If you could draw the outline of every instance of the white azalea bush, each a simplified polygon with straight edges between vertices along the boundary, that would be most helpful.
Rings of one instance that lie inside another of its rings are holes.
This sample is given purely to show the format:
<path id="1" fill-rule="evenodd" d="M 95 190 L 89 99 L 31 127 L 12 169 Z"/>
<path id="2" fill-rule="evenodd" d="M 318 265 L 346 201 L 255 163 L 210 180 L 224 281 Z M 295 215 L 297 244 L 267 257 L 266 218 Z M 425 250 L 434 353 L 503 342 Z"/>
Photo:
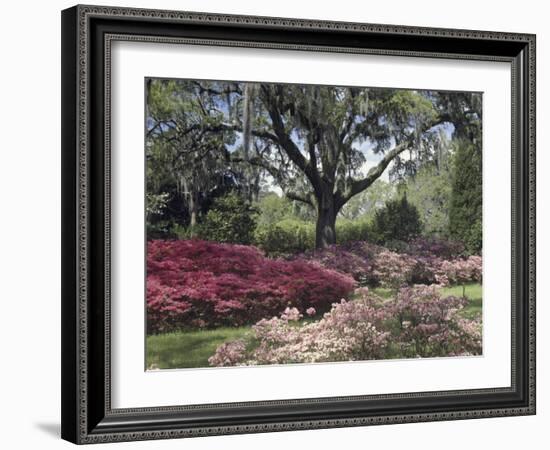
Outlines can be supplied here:
<path id="1" fill-rule="evenodd" d="M 481 354 L 481 323 L 479 318 L 471 320 L 465 319 L 458 313 L 467 304 L 465 299 L 453 296 L 442 298 L 435 287 L 417 286 L 399 289 L 396 299 L 385 301 L 364 288 L 357 290 L 358 299 L 333 304 L 332 309 L 315 322 L 298 323 L 303 316 L 297 308 L 287 308 L 280 316 L 261 320 L 252 327 L 252 332 L 246 338 L 222 344 L 209 359 L 210 366 L 221 366 L 303 363 L 368 360 L 405 357 L 423 357 L 469 355 Z M 306 314 L 311 315 L 316 314 L 309 309 Z"/>

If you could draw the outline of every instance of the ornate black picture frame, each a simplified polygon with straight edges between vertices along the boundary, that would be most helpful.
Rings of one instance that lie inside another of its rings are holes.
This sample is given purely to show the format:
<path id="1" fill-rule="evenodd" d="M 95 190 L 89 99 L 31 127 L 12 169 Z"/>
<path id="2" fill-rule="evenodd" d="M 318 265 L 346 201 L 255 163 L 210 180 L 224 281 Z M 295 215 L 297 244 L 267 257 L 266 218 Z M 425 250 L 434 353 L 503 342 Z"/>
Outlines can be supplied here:
<path id="1" fill-rule="evenodd" d="M 76 6 L 62 12 L 62 437 L 76 444 L 322 428 L 535 414 L 535 35 L 523 34 L 243 16 L 91 6 Z M 511 387 L 501 388 L 248 402 L 223 404 L 115 409 L 111 408 L 110 293 L 110 55 L 111 43 L 118 40 L 169 43 L 181 42 L 208 45 L 385 55 L 510 62 L 512 70 L 512 213 L 512 359 Z"/>

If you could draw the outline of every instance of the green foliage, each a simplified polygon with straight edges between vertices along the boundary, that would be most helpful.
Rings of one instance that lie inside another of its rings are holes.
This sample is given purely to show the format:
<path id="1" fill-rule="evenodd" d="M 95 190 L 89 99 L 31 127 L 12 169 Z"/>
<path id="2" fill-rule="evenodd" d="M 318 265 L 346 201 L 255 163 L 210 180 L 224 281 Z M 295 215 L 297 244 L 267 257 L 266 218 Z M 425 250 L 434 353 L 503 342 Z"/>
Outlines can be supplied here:
<path id="1" fill-rule="evenodd" d="M 171 215 L 166 213 L 170 199 L 170 193 L 166 192 L 162 192 L 157 194 L 146 192 L 146 203 L 145 207 L 146 213 L 146 228 L 148 238 L 159 238 L 174 237 L 174 227 L 180 227 Z"/>
<path id="2" fill-rule="evenodd" d="M 257 223 L 259 227 L 277 223 L 293 215 L 293 207 L 292 202 L 285 197 L 281 197 L 274 193 L 268 193 L 260 199 L 257 205 L 259 212 Z"/>
<path id="3" fill-rule="evenodd" d="M 362 241 L 367 241 L 370 237 L 372 228 L 371 221 L 364 217 L 359 218 L 361 219 L 352 220 L 342 219 L 344 218 L 337 219 L 336 226 L 336 230 L 337 244 L 342 244 L 347 242 Z"/>
<path id="4" fill-rule="evenodd" d="M 294 219 L 285 219 L 275 223 L 269 224 L 265 224 L 258 226 L 254 234 L 254 243 L 270 256 L 276 256 L 288 254 L 300 253 L 313 248 L 315 243 L 315 224 Z"/>
<path id="5" fill-rule="evenodd" d="M 260 199 L 257 205 L 259 212 L 256 230 L 254 234 L 254 243 L 269 255 L 275 256 L 299 253 L 313 248 L 315 241 L 315 225 L 299 207 L 301 206 L 285 197 L 280 196 L 274 193 L 268 193 Z"/>
<path id="6" fill-rule="evenodd" d="M 224 155 L 225 145 L 235 145 L 235 134 L 230 131 L 221 130 L 205 134 L 197 124 L 213 127 L 219 126 L 224 119 L 223 114 L 216 109 L 216 99 L 205 96 L 200 98 L 199 90 L 195 83 L 188 80 L 146 79 L 146 137 L 145 142 L 147 193 L 147 226 L 154 234 L 149 237 L 169 238 L 180 234 L 180 228 L 191 225 L 204 213 L 211 199 L 222 194 L 225 189 L 235 187 L 242 177 L 242 171 L 236 164 L 229 176 Z M 205 116 L 204 110 L 210 110 L 209 114 Z"/>
<path id="7" fill-rule="evenodd" d="M 174 236 L 178 239 L 182 240 L 186 239 L 190 239 L 196 236 L 197 234 L 196 230 L 192 227 L 188 226 L 183 226 L 179 224 L 174 224 L 172 227 L 172 232 Z"/>
<path id="8" fill-rule="evenodd" d="M 249 244 L 252 242 L 254 230 L 256 226 L 257 209 L 250 204 L 237 194 L 232 193 L 215 200 L 212 207 L 206 215 L 203 221 L 198 228 L 198 235 L 205 240 L 227 243 Z"/>
<path id="9" fill-rule="evenodd" d="M 254 244 L 260 248 L 270 256 L 276 256 L 300 253 L 314 249 L 315 245 L 315 223 L 308 221 L 304 221 L 294 218 L 287 218 L 275 223 L 258 225 L 254 234 Z M 365 219 L 349 220 L 341 218 L 336 221 L 337 243 L 342 244 L 348 242 L 370 240 L 372 226 L 371 221 Z"/>
<path id="10" fill-rule="evenodd" d="M 169 197 L 169 193 L 163 192 L 162 193 L 156 194 L 151 193 L 147 193 L 146 198 L 146 211 L 147 215 L 154 214 L 158 215 L 162 213 L 166 207 Z"/>
<path id="11" fill-rule="evenodd" d="M 376 212 L 373 223 L 372 235 L 374 240 L 383 243 L 394 241 L 409 241 L 420 234 L 422 226 L 417 208 L 408 201 L 405 194 L 401 198 L 388 201 L 384 207 Z"/>
<path id="12" fill-rule="evenodd" d="M 482 226 L 481 217 L 475 221 L 470 229 L 470 231 L 464 242 L 466 249 L 469 253 L 477 254 L 481 253 L 482 247 Z"/>
<path id="13" fill-rule="evenodd" d="M 356 219 L 369 220 L 373 218 L 376 210 L 384 205 L 389 200 L 395 196 L 395 188 L 390 183 L 380 179 L 378 179 L 366 190 L 352 197 L 342 208 L 340 212 L 340 216 L 345 219 L 352 220 Z"/>
<path id="14" fill-rule="evenodd" d="M 465 243 L 467 251 L 471 253 L 480 253 L 482 242 L 482 228 L 481 224 L 482 216 L 482 158 L 481 151 L 476 145 L 466 141 L 460 141 L 454 159 L 452 182 L 452 191 L 449 215 L 449 227 L 451 237 Z"/>
<path id="15" fill-rule="evenodd" d="M 407 200 L 417 208 L 423 227 L 423 233 L 428 236 L 447 237 L 449 234 L 449 207 L 451 199 L 451 176 L 450 171 L 445 167 L 438 169 L 433 163 L 422 167 L 415 176 L 410 178 L 406 184 Z"/>
<path id="16" fill-rule="evenodd" d="M 162 238 L 173 237 L 172 231 L 174 224 L 171 220 L 160 220 L 155 222 L 147 221 L 146 224 L 146 231 L 148 239 L 157 239 Z"/>
<path id="17" fill-rule="evenodd" d="M 397 124 L 402 125 L 421 122 L 431 121 L 436 117 L 437 113 L 431 100 L 421 93 L 417 91 L 409 90 L 396 90 L 394 91 L 388 91 L 389 96 L 381 98 L 378 107 L 380 111 L 384 111 L 387 117 L 393 119 Z"/>

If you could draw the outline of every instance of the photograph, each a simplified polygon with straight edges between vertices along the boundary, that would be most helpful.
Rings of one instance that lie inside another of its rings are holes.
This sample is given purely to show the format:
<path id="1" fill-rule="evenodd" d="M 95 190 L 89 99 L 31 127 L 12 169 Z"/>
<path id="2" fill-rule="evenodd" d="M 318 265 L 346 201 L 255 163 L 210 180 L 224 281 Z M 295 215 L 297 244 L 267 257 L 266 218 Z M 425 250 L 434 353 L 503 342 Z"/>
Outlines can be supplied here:
<path id="1" fill-rule="evenodd" d="M 385 87 L 321 85 L 253 81 L 153 78 L 144 79 L 146 282 L 145 370 L 350 362 L 426 358 L 479 357 L 483 355 L 483 294 L 483 93 Z"/>

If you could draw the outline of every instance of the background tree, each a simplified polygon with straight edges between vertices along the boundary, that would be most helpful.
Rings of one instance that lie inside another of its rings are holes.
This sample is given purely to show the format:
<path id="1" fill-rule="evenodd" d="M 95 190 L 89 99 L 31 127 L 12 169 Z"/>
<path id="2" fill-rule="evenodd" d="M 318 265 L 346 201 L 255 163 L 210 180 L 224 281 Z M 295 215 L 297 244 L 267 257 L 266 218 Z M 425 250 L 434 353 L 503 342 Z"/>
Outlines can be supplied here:
<path id="1" fill-rule="evenodd" d="M 365 219 L 372 219 L 377 209 L 383 207 L 387 202 L 393 198 L 396 192 L 395 187 L 388 182 L 378 178 L 366 191 L 364 191 L 350 199 L 342 208 L 340 212 L 340 216 L 348 220 Z"/>
<path id="2" fill-rule="evenodd" d="M 407 242 L 420 234 L 422 230 L 422 225 L 418 211 L 415 206 L 408 202 L 406 194 L 404 194 L 399 198 L 388 201 L 384 207 L 376 211 L 373 223 L 372 233 L 374 238 L 379 242 L 383 243 L 387 243 L 391 241 L 402 241 Z"/>
<path id="3" fill-rule="evenodd" d="M 233 169 L 228 168 L 224 156 L 225 146 L 234 143 L 234 136 L 222 130 L 218 133 L 208 133 L 203 130 L 205 124 L 219 123 L 224 117 L 224 113 L 214 98 L 198 90 L 191 81 L 180 80 L 147 80 L 147 131 L 146 148 L 148 193 L 160 195 L 164 193 L 168 195 L 165 213 L 171 214 L 176 222 L 186 222 L 192 231 L 197 224 L 198 217 L 204 210 L 205 205 L 211 202 L 212 198 L 239 184 L 242 176 Z"/>
<path id="4" fill-rule="evenodd" d="M 449 236 L 449 206 L 451 198 L 451 172 L 448 167 L 438 172 L 435 165 L 426 165 L 419 169 L 416 175 L 408 180 L 405 186 L 408 200 L 418 211 L 420 219 L 423 224 L 423 233 L 429 236 L 434 236 L 442 238 Z"/>
<path id="5" fill-rule="evenodd" d="M 219 242 L 243 244 L 247 245 L 251 243 L 253 238 L 253 233 L 256 226 L 256 218 L 258 210 L 240 196 L 235 193 L 231 193 L 214 201 L 212 206 L 200 226 L 199 231 L 200 237 L 204 239 Z"/>
<path id="6" fill-rule="evenodd" d="M 453 151 L 453 146 L 446 133 L 442 133 L 441 140 L 433 159 L 421 163 L 416 172 L 401 183 L 400 188 L 406 192 L 408 201 L 417 208 L 423 225 L 423 233 L 428 236 L 433 236 L 444 238 L 449 236 L 449 209 L 452 192 L 451 186 Z"/>
<path id="7" fill-rule="evenodd" d="M 481 153 L 475 144 L 465 141 L 460 141 L 454 159 L 452 182 L 452 190 L 449 217 L 449 225 L 451 237 L 461 241 L 466 245 L 466 249 L 473 254 L 481 252 L 482 236 L 482 162 Z"/>

